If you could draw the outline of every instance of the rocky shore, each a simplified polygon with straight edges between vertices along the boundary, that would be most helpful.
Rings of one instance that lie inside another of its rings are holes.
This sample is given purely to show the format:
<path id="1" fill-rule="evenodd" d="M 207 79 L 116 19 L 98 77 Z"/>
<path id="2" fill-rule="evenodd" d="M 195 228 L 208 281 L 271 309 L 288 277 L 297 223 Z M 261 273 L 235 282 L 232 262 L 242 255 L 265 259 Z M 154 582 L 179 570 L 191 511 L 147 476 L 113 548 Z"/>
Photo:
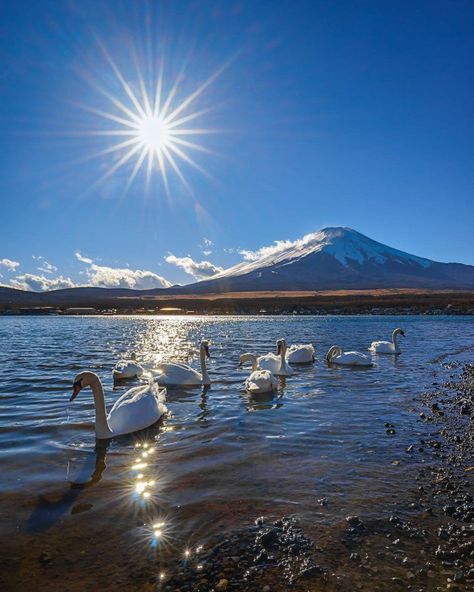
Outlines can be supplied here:
<path id="1" fill-rule="evenodd" d="M 414 462 L 420 465 L 416 484 L 407 483 L 407 503 L 384 517 L 342 516 L 338 526 L 312 528 L 310 537 L 299 524 L 298 516 L 270 517 L 257 517 L 254 523 L 237 530 L 205 549 L 190 550 L 188 556 L 150 579 L 146 585 L 149 590 L 178 591 L 250 591 L 268 592 L 288 590 L 327 591 L 375 590 L 380 591 L 427 591 L 450 590 L 462 592 L 474 589 L 474 365 L 467 365 L 461 370 L 453 364 L 446 369 L 452 372 L 450 380 L 442 386 L 436 382 L 415 399 L 416 405 L 412 410 L 429 429 L 430 438 L 419 438 L 406 448 L 407 462 Z M 324 498 L 314 502 L 322 508 L 331 501 Z"/>

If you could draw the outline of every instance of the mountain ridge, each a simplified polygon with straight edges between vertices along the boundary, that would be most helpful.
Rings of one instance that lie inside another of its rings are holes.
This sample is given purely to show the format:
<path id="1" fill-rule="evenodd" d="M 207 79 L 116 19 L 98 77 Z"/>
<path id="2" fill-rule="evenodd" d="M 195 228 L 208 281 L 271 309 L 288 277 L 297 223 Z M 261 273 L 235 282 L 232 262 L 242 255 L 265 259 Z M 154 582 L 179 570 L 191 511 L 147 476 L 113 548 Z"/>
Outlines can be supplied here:
<path id="1" fill-rule="evenodd" d="M 205 280 L 182 286 L 141 290 L 123 288 L 79 287 L 42 292 L 29 292 L 7 287 L 0 287 L 0 306 L 67 306 L 71 303 L 92 306 L 113 298 L 120 299 L 175 295 L 247 292 L 352 290 L 406 289 L 447 290 L 474 290 L 474 266 L 458 263 L 442 263 L 407 253 L 374 240 L 348 227 L 327 227 L 293 241 L 278 241 L 255 252 L 244 252 L 245 260 Z"/>
<path id="2" fill-rule="evenodd" d="M 193 286 L 200 290 L 235 291 L 253 289 L 267 290 L 276 289 L 312 289 L 316 290 L 402 288 L 451 289 L 474 289 L 474 266 L 457 263 L 442 263 L 407 253 L 374 240 L 348 227 L 328 227 L 294 241 L 278 241 L 272 246 L 260 250 L 249 256 L 255 260 L 245 261 Z"/>

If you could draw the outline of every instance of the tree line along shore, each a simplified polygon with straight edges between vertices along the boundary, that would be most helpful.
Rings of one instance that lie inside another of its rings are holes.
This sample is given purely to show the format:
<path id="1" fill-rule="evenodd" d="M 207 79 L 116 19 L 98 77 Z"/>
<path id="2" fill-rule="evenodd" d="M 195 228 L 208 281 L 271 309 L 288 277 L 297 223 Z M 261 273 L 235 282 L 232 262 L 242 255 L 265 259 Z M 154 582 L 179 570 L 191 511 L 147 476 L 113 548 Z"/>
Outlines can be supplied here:
<path id="1" fill-rule="evenodd" d="M 163 315 L 200 314 L 320 315 L 331 314 L 391 314 L 474 315 L 474 292 L 461 291 L 457 292 L 451 291 L 389 290 L 359 291 L 307 292 L 248 292 L 223 294 L 175 295 L 170 296 L 136 295 L 123 297 L 107 296 L 106 292 L 99 298 L 69 298 L 63 301 L 47 303 L 39 299 L 32 299 L 30 303 L 0 302 L 0 314 L 7 315 L 16 314 L 67 315 L 102 314 L 159 314 Z"/>

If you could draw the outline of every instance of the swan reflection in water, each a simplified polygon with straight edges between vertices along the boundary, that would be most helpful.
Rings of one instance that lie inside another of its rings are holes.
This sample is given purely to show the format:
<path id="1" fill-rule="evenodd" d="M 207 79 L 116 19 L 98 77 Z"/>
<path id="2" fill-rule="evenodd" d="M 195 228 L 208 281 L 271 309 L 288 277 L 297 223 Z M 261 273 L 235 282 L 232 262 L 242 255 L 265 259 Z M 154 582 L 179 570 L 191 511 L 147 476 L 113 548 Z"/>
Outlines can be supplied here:
<path id="1" fill-rule="evenodd" d="M 111 445 L 111 440 L 96 440 L 95 446 L 93 450 L 93 467 L 90 462 L 92 451 L 87 452 L 87 460 L 76 473 L 78 454 L 86 452 L 81 449 L 68 450 L 66 477 L 69 486 L 51 494 L 39 494 L 27 523 L 27 531 L 36 532 L 47 530 L 67 514 L 78 514 L 92 509 L 93 505 L 89 503 L 80 503 L 83 492 L 97 485 L 102 479 L 107 467 L 106 457 Z M 121 483 L 118 497 L 123 496 L 143 507 L 144 504 L 152 504 L 156 491 L 156 482 L 154 475 L 150 476 L 151 470 L 155 473 L 155 465 L 150 462 L 156 450 L 155 445 L 157 432 L 156 428 L 143 431 L 139 440 L 136 436 L 124 436 L 119 439 L 129 451 L 132 445 L 131 453 L 132 459 L 127 464 L 127 472 L 133 476 L 128 479 L 128 483 Z"/>
<path id="2" fill-rule="evenodd" d="M 110 441 L 103 441 L 97 440 L 94 451 L 95 453 L 95 464 L 94 471 L 90 475 L 88 465 L 84 466 L 82 472 L 78 475 L 74 481 L 68 480 L 71 490 L 81 490 L 90 488 L 100 481 L 107 466 L 106 463 L 106 454 L 110 445 Z M 68 460 L 67 475 L 69 476 L 71 460 Z M 85 481 L 82 478 L 83 476 L 87 477 Z"/>
<path id="3" fill-rule="evenodd" d="M 241 394 L 248 411 L 253 412 L 267 410 L 275 410 L 281 408 L 283 405 L 283 393 L 276 396 L 272 393 L 257 393 L 251 394 L 246 391 L 242 391 Z"/>
<path id="4" fill-rule="evenodd" d="M 46 530 L 68 513 L 75 514 L 89 510 L 93 507 L 92 504 L 82 504 L 74 505 L 81 495 L 81 491 L 90 488 L 100 481 L 106 468 L 106 456 L 110 441 L 97 441 L 94 449 L 95 459 L 93 473 L 90 472 L 90 463 L 86 463 L 79 474 L 73 481 L 69 481 L 69 488 L 63 491 L 59 496 L 54 494 L 50 495 L 39 494 L 37 498 L 37 502 L 28 520 L 27 526 L 27 530 L 31 532 L 37 532 Z M 67 468 L 67 477 L 69 475 L 71 464 L 74 460 L 74 456 L 68 459 Z M 72 454 L 77 455 L 77 449 Z"/>
<path id="5" fill-rule="evenodd" d="M 201 392 L 201 400 L 198 405 L 200 409 L 200 411 L 197 416 L 198 422 L 206 422 L 207 418 L 209 414 L 208 401 L 208 392 L 211 387 L 209 386 L 204 386 Z"/>

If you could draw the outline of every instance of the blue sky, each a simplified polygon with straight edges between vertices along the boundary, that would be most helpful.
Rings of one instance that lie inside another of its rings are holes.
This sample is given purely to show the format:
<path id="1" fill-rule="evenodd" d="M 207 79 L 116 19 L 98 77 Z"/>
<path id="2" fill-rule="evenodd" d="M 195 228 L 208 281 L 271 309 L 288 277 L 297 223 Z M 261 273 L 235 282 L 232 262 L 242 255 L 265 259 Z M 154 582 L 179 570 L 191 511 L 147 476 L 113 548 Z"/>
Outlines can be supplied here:
<path id="1" fill-rule="evenodd" d="M 184 283 L 240 261 L 239 249 L 254 250 L 280 239 L 294 239 L 326 226 L 348 226 L 389 245 L 431 259 L 474 264 L 473 236 L 474 72 L 473 2 L 390 2 L 370 1 L 210 1 L 25 1 L 0 4 L 1 114 L 0 156 L 1 164 L 0 283 L 40 289 L 75 284 L 150 286 L 166 281 Z M 134 95 L 141 98 L 138 71 L 142 72 L 147 96 L 151 96 L 162 63 L 164 98 L 178 77 L 172 110 L 223 66 L 223 70 L 180 115 L 204 112 L 185 127 L 208 132 L 181 137 L 210 152 L 180 145 L 185 157 L 191 157 L 198 168 L 174 154 L 185 184 L 167 163 L 168 192 L 156 161 L 147 182 L 146 160 L 126 192 L 126 187 L 140 152 L 104 179 L 129 148 L 102 153 L 125 138 L 101 134 L 125 127 L 97 112 L 123 116 L 113 99 L 135 109 L 106 56 L 110 56 Z"/>

